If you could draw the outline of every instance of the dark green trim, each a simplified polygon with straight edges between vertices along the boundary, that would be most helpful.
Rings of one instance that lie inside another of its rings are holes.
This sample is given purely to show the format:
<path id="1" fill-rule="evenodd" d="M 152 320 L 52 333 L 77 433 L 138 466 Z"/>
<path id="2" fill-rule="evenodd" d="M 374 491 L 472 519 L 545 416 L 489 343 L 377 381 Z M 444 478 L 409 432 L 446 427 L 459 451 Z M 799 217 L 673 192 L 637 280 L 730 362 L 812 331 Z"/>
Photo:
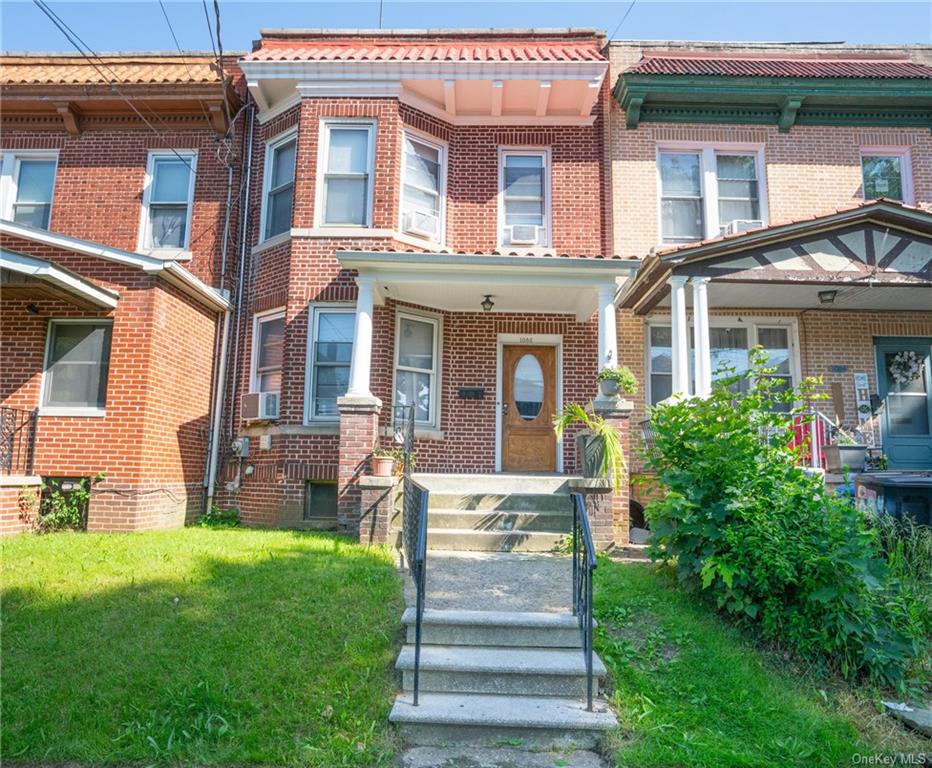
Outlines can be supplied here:
<path id="1" fill-rule="evenodd" d="M 629 72 L 620 76 L 612 93 L 626 114 L 626 127 L 634 130 L 640 122 L 741 123 L 777 125 L 782 132 L 787 132 L 795 125 L 852 125 L 932 128 L 932 79 L 794 78 L 646 75 Z"/>

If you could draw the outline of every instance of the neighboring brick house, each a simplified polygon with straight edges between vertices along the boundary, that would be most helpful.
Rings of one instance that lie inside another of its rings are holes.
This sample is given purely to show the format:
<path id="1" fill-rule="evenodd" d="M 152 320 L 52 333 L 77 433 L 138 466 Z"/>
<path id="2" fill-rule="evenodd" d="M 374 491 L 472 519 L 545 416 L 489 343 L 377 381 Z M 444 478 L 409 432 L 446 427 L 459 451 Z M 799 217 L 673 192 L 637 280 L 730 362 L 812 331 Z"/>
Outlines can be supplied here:
<path id="1" fill-rule="evenodd" d="M 633 449 L 649 404 L 673 394 L 707 392 L 719 360 L 741 364 L 752 344 L 766 345 L 792 379 L 823 375 L 829 414 L 883 442 L 893 465 L 932 467 L 930 352 L 932 348 L 932 49 L 837 46 L 608 43 L 596 30 L 353 32 L 269 31 L 229 72 L 227 100 L 246 102 L 226 141 L 229 170 L 211 149 L 229 119 L 218 75 L 180 70 L 178 57 L 145 58 L 146 71 L 174 71 L 137 88 L 179 95 L 177 103 L 146 102 L 177 150 L 199 148 L 190 256 L 140 253 L 146 151 L 164 148 L 156 134 L 126 114 L 117 131 L 92 105 L 45 93 L 43 125 L 33 125 L 37 101 L 4 101 L 4 147 L 61 148 L 50 230 L 109 246 L 113 260 L 88 262 L 89 242 L 70 257 L 40 235 L 4 224 L 4 249 L 69 271 L 43 277 L 45 288 L 106 314 L 117 292 L 105 436 L 89 421 L 40 413 L 35 474 L 67 476 L 114 468 L 92 503 L 98 528 L 177 524 L 210 501 L 239 508 L 246 524 L 358 531 L 371 497 L 365 476 L 372 448 L 392 446 L 398 406 L 415 407 L 417 470 L 430 473 L 580 472 L 573 434 L 557 443 L 549 421 L 562 403 L 592 401 L 599 367 L 628 364 L 642 385 L 631 410 L 610 411 Z M 27 410 L 38 405 L 44 327 L 4 285 L 4 350 L 27 374 L 2 375 L 4 404 Z M 115 384 L 121 308 L 182 300 L 166 280 L 181 274 L 199 277 L 210 301 L 188 299 L 185 341 L 153 321 L 140 321 L 124 350 L 146 355 L 140 376 Z M 928 359 L 919 391 L 889 391 L 888 358 L 908 349 Z M 628 483 L 596 521 L 601 543 L 627 541 Z M 221 246 L 228 179 L 233 188 L 227 255 Z M 130 516 L 117 526 L 113 499 L 134 499 Z M 868 394 L 879 394 L 890 407 L 862 411 Z M 133 446 L 116 452 L 108 438 L 129 434 Z M 228 295 L 230 335 L 217 338 Z M 114 283 L 117 248 L 128 276 Z M 110 417 L 124 395 L 132 413 Z M 113 183 L 129 166 L 139 181 Z M 158 384 L 167 371 L 178 376 L 171 389 Z M 855 398 L 856 373 L 868 379 Z M 154 510 L 177 510 L 159 521 Z"/>
<path id="2" fill-rule="evenodd" d="M 233 184 L 239 184 L 238 150 L 227 128 L 238 99 L 231 81 L 222 82 L 209 58 L 148 55 L 105 57 L 93 65 L 78 56 L 6 56 L 2 62 L 2 210 L 0 214 L 0 361 L 0 397 L 3 443 L 0 494 L 0 532 L 19 530 L 26 524 L 21 515 L 42 478 L 92 478 L 103 472 L 87 514 L 91 530 L 129 530 L 177 526 L 201 511 L 218 331 L 229 305 L 223 289 L 221 236 L 227 210 L 228 152 Z"/>

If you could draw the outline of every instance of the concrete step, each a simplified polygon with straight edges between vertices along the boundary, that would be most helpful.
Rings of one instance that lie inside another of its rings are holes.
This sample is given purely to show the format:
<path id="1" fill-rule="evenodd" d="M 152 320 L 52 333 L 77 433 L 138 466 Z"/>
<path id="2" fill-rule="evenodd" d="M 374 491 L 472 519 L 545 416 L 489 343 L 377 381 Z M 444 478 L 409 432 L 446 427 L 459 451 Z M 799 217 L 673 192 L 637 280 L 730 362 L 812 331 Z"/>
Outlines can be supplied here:
<path id="1" fill-rule="evenodd" d="M 429 511 L 428 526 L 432 528 L 443 529 L 453 528 L 483 531 L 507 531 L 516 530 L 545 531 L 562 533 L 570 531 L 572 524 L 571 514 L 564 512 L 526 511 L 522 512 L 482 511 L 473 511 L 458 509 L 433 509 Z"/>
<path id="2" fill-rule="evenodd" d="M 481 512 L 518 512 L 561 513 L 572 516 L 572 503 L 567 493 L 511 493 L 505 494 L 490 492 L 459 493 L 443 492 L 431 492 L 429 498 L 429 509 L 454 509 Z"/>
<path id="3" fill-rule="evenodd" d="M 542 696 L 576 697 L 585 695 L 587 682 L 583 653 L 578 649 L 522 648 L 494 646 L 477 647 L 450 645 L 421 645 L 419 686 L 421 691 L 449 693 L 479 693 Z M 402 690 L 413 690 L 414 645 L 404 645 L 398 657 L 395 667 L 402 671 Z M 593 671 L 596 678 L 606 674 L 606 669 L 596 655 L 593 661 Z"/>
<path id="4" fill-rule="evenodd" d="M 438 550 L 496 552 L 550 552 L 561 547 L 568 534 L 536 531 L 478 531 L 470 529 L 448 528 L 428 528 L 427 545 L 429 549 Z"/>
<path id="5" fill-rule="evenodd" d="M 422 648 L 426 645 L 498 646 L 550 648 L 570 648 L 579 650 L 581 644 L 577 618 L 570 613 L 486 611 L 462 610 L 435 610 L 429 609 L 424 611 L 422 623 Z M 414 608 L 407 608 L 403 614 L 402 622 L 406 627 L 408 643 L 415 643 L 415 623 L 416 613 Z"/>
<path id="6" fill-rule="evenodd" d="M 390 721 L 397 725 L 408 742 L 417 745 L 435 745 L 440 744 L 481 746 L 504 742 L 537 748 L 555 745 L 566 747 L 594 747 L 602 731 L 615 727 L 618 722 L 603 700 L 595 700 L 592 713 L 587 711 L 585 699 L 561 697 L 515 697 L 506 695 L 423 693 L 419 694 L 419 706 L 413 707 L 410 693 L 398 695 L 390 715 Z"/>
<path id="7" fill-rule="evenodd" d="M 415 473 L 413 478 L 433 494 L 447 493 L 464 494 L 499 494 L 503 495 L 524 493 L 539 494 L 569 493 L 569 480 L 574 478 L 566 475 L 550 474 L 510 474 L 506 473 L 484 474 L 449 474 Z"/>

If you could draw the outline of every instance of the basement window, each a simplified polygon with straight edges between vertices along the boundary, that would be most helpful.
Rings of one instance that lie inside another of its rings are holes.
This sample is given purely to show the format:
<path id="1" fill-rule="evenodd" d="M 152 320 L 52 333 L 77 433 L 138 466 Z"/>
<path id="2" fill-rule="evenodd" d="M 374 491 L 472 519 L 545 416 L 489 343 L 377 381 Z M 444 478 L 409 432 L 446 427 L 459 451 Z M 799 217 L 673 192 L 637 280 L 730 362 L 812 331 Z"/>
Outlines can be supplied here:
<path id="1" fill-rule="evenodd" d="M 305 501 L 303 518 L 305 522 L 312 523 L 314 528 L 327 529 L 335 529 L 337 525 L 337 483 L 330 481 L 308 481 L 305 487 Z"/>

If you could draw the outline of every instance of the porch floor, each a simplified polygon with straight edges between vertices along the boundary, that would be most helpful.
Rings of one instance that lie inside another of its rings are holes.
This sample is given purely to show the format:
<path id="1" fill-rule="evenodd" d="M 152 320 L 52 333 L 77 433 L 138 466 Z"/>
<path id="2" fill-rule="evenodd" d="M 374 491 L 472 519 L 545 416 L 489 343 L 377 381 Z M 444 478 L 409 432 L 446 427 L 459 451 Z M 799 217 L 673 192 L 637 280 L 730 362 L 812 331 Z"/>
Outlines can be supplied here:
<path id="1" fill-rule="evenodd" d="M 436 610 L 453 610 L 527 612 L 571 612 L 572 578 L 572 562 L 569 556 L 552 554 L 429 550 L 427 556 L 425 608 Z M 405 584 L 406 603 L 412 607 L 415 597 L 413 582 L 406 575 Z"/>

